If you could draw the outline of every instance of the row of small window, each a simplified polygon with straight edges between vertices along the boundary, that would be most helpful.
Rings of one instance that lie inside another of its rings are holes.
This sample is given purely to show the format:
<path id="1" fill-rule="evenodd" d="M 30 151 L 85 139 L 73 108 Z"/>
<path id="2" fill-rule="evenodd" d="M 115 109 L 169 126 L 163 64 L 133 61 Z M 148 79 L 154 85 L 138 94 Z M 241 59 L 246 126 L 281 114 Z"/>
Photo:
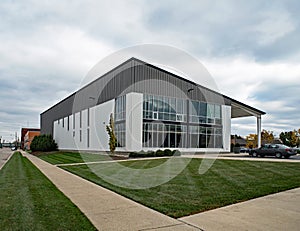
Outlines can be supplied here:
<path id="1" fill-rule="evenodd" d="M 144 111 L 143 114 L 143 119 L 156 120 L 171 121 L 182 122 L 186 122 L 187 118 L 186 115 L 180 114 L 163 113 L 157 112 Z M 189 121 L 192 123 L 207 124 L 214 124 L 221 125 L 222 123 L 222 119 L 220 118 L 211 118 L 200 116 L 190 116 L 189 119 L 190 117 Z"/>
<path id="2" fill-rule="evenodd" d="M 62 127 L 67 127 L 67 130 L 71 129 L 70 128 L 70 116 L 67 116 L 67 117 L 61 119 L 58 119 L 58 124 L 62 124 Z M 91 125 L 90 124 L 90 111 L 91 110 L 87 109 L 87 126 Z M 74 113 L 72 116 L 72 125 L 73 129 L 75 129 L 76 119 L 76 117 Z M 79 114 L 79 127 L 82 128 L 82 111 L 80 111 Z M 66 118 L 66 126 L 65 123 L 65 119 Z"/>
<path id="3" fill-rule="evenodd" d="M 189 133 L 192 134 L 209 134 L 222 135 L 222 128 L 216 127 L 210 127 L 194 126 L 189 126 Z"/>
<path id="4" fill-rule="evenodd" d="M 169 132 L 186 133 L 187 131 L 187 125 L 177 124 L 156 123 L 143 123 L 143 130 L 145 131 L 164 132 Z M 189 133 L 192 134 L 211 134 L 222 135 L 222 128 L 218 127 L 207 127 L 191 125 L 189 127 Z"/>
<path id="5" fill-rule="evenodd" d="M 187 126 L 185 125 L 177 124 L 173 124 L 155 123 L 143 123 L 143 129 L 144 131 L 148 131 L 171 132 L 175 132 L 179 133 L 186 132 L 187 130 Z"/>
<path id="6" fill-rule="evenodd" d="M 166 113 L 150 111 L 143 111 L 143 118 L 146 119 L 160 120 L 169 121 L 185 122 L 186 120 L 186 115 L 173 113 Z"/>
<path id="7" fill-rule="evenodd" d="M 125 95 L 118 97 L 115 101 L 115 121 L 124 120 L 125 120 L 126 114 L 126 95 Z"/>
<path id="8" fill-rule="evenodd" d="M 115 125 L 115 133 L 117 140 L 117 147 L 125 147 L 126 138 L 126 134 L 125 123 L 118 123 L 116 124 Z"/>
<path id="9" fill-rule="evenodd" d="M 143 98 L 143 111 L 155 111 L 164 113 L 181 114 L 186 114 L 186 100 L 182 99 L 167 97 L 151 95 L 144 95 Z"/>
<path id="10" fill-rule="evenodd" d="M 201 116 L 190 116 L 189 122 L 193 123 L 206 124 L 212 124 L 221 125 L 222 123 L 222 119 L 220 118 L 209 118 Z"/>

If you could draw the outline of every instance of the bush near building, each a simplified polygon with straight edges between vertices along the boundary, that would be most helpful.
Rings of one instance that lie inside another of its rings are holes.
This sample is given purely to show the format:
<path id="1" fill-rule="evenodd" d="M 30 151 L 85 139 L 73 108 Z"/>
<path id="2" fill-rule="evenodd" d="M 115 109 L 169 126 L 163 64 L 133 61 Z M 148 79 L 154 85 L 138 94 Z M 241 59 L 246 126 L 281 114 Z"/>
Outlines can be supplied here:
<path id="1" fill-rule="evenodd" d="M 137 152 L 132 152 L 129 154 L 129 158 L 147 157 L 155 157 L 172 156 L 180 156 L 181 154 L 179 150 L 173 150 L 173 151 L 169 149 L 164 149 L 166 150 L 161 150 L 153 151 L 143 152 L 145 151 Z"/>
<path id="2" fill-rule="evenodd" d="M 47 135 L 43 134 L 45 135 L 35 136 L 30 146 L 32 152 L 33 151 L 41 151 L 45 152 L 46 151 L 53 151 L 57 150 L 58 147 L 52 136 L 53 135 Z"/>

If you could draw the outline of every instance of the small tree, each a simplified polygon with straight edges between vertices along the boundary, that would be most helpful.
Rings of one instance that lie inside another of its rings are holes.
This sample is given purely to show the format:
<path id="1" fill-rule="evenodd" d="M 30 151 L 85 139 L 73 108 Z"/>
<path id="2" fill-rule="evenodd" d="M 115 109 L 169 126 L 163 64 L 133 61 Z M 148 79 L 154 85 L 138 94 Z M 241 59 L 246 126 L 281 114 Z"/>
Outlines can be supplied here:
<path id="1" fill-rule="evenodd" d="M 117 145 L 117 139 L 114 132 L 114 122 L 113 115 L 111 112 L 110 116 L 109 125 L 106 126 L 106 129 L 108 133 L 109 137 L 109 146 L 111 153 L 114 153 L 115 150 Z"/>

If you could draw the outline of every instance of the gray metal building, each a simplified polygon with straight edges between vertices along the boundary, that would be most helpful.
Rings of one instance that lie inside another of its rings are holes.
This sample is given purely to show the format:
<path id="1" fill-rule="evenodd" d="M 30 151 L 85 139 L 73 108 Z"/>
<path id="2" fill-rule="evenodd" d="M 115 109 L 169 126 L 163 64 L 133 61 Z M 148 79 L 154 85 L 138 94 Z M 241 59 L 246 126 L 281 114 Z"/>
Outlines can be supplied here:
<path id="1" fill-rule="evenodd" d="M 134 151 L 164 148 L 175 148 L 184 151 L 222 151 L 226 152 L 230 150 L 230 138 L 231 118 L 253 116 L 257 117 L 257 128 L 260 144 L 261 116 L 266 113 L 202 86 L 201 83 L 195 83 L 165 70 L 135 58 L 131 58 L 64 99 L 41 114 L 41 134 L 52 134 L 61 149 L 100 150 L 108 150 L 108 137 L 104 127 L 108 123 L 110 114 L 113 113 L 115 121 L 115 130 L 118 140 L 118 151 Z"/>

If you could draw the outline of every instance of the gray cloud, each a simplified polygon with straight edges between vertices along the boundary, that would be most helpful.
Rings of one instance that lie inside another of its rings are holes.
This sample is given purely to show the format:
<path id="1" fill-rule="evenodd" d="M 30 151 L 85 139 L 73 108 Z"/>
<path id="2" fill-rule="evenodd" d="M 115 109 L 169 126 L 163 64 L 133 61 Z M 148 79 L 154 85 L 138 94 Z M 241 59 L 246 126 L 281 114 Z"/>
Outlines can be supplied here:
<path id="1" fill-rule="evenodd" d="M 253 56 L 257 59 L 266 61 L 276 59 L 299 52 L 299 48 L 297 48 L 297 43 L 299 36 L 299 18 L 296 12 L 295 8 L 299 8 L 297 1 L 288 1 L 284 2 L 280 1 L 265 2 L 259 1 L 224 1 L 222 2 L 206 1 L 184 2 L 180 1 L 173 4 L 166 2 L 162 5 L 157 3 L 150 7 L 150 13 L 145 21 L 146 25 L 152 30 L 161 34 L 168 34 L 171 36 L 177 36 L 187 41 L 193 41 L 187 46 L 197 54 L 212 56 L 222 56 L 233 55 L 240 53 Z"/>

